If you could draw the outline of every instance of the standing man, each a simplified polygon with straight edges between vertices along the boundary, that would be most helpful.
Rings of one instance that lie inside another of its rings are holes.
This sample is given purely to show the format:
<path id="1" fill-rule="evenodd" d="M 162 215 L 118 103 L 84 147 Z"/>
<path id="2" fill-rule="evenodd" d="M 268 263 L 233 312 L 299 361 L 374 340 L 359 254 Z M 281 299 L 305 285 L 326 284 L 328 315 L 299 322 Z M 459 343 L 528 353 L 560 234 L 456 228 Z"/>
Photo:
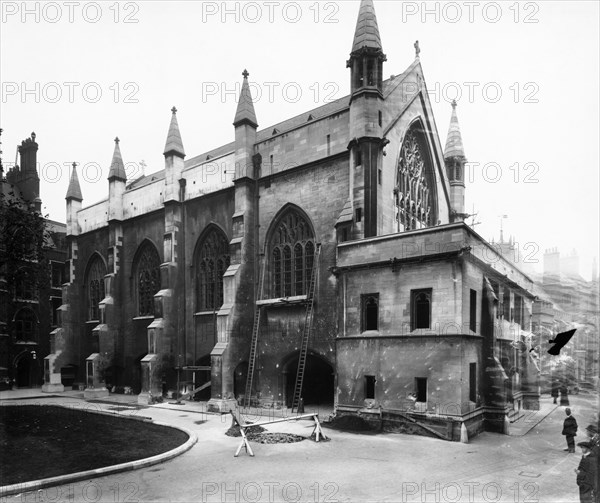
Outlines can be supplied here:
<path id="1" fill-rule="evenodd" d="M 567 447 L 564 451 L 571 453 L 575 453 L 575 447 L 574 438 L 576 435 L 578 426 L 576 420 L 571 414 L 571 409 L 566 407 L 565 412 L 567 416 L 564 421 L 563 426 L 562 434 L 566 436 Z"/>
<path id="2" fill-rule="evenodd" d="M 592 446 L 591 442 L 581 442 L 577 445 L 581 447 L 583 455 L 578 467 L 575 471 L 577 476 L 576 481 L 579 488 L 581 503 L 593 503 L 598 489 L 596 484 L 597 466 L 597 459 L 591 455 Z"/>

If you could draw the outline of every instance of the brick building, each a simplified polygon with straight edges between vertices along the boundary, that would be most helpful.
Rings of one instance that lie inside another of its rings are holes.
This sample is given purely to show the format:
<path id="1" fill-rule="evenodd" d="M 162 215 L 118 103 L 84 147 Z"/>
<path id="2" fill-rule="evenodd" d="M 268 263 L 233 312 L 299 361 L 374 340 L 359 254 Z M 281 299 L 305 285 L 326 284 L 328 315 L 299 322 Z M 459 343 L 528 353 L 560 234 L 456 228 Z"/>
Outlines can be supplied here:
<path id="1" fill-rule="evenodd" d="M 0 236 L 0 386 L 4 389 L 10 387 L 33 387 L 43 383 L 44 357 L 51 352 L 50 333 L 59 326 L 59 308 L 62 302 L 62 276 L 66 254 L 65 241 L 66 225 L 41 217 L 40 181 L 37 169 L 37 156 L 38 146 L 35 133 L 18 145 L 20 164 L 12 167 L 5 174 L 0 168 L 0 203 L 2 210 L 0 225 L 2 232 Z M 26 244 L 32 244 L 43 241 L 43 250 L 24 245 L 21 251 L 14 248 Z M 36 277 L 41 274 L 48 277 Z M 14 211 L 7 211 L 12 206 Z"/>
<path id="2" fill-rule="evenodd" d="M 164 151 L 165 170 L 127 181 L 118 138 L 115 143 L 109 175 L 108 198 L 84 209 L 75 166 L 67 194 L 68 283 L 63 291 L 62 320 L 51 359 L 53 380 L 75 370 L 89 397 L 106 394 L 105 385 L 129 387 L 145 401 L 176 387 L 178 376 L 197 387 L 210 380 L 210 409 L 225 411 L 241 401 L 276 407 L 297 406 L 300 395 L 306 404 L 332 404 L 338 414 L 358 414 L 389 429 L 414 431 L 456 440 L 466 428 L 470 436 L 486 428 L 502 432 L 509 411 L 537 404 L 537 375 L 520 345 L 530 327 L 532 281 L 464 223 L 464 152 L 455 105 L 444 150 L 437 131 L 416 46 L 416 58 L 403 72 L 383 80 L 384 54 L 372 0 L 362 0 L 349 60 L 351 95 L 259 131 L 246 70 L 234 119 L 233 142 L 188 158 L 173 108 Z"/>

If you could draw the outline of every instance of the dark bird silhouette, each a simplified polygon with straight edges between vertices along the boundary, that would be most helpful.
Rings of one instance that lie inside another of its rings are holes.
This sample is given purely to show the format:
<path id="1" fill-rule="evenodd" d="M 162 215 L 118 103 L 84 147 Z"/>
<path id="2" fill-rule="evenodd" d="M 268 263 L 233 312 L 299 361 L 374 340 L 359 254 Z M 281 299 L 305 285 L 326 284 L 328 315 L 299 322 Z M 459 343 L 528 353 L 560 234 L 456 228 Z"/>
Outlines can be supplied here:
<path id="1" fill-rule="evenodd" d="M 555 355 L 559 355 L 560 351 L 570 340 L 573 336 L 577 329 L 573 329 L 568 331 L 557 334 L 554 339 L 549 340 L 549 344 L 555 344 L 548 351 L 549 354 Z"/>

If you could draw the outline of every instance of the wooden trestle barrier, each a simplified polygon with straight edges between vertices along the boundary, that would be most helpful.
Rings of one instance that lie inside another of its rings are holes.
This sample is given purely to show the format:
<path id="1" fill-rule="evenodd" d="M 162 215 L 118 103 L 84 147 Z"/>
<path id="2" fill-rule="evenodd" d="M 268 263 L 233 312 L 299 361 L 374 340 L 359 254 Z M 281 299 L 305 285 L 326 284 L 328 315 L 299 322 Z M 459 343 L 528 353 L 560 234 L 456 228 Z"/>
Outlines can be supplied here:
<path id="1" fill-rule="evenodd" d="M 315 425 L 311 436 L 315 434 L 315 441 L 319 443 L 320 437 L 326 439 L 326 438 L 322 431 L 320 423 L 318 419 L 318 413 L 312 413 L 296 416 L 255 423 L 242 423 L 241 418 L 236 415 L 233 411 L 229 411 L 232 416 L 234 424 L 239 425 L 242 440 L 233 457 L 237 457 L 243 447 L 250 456 L 255 457 L 246 436 L 245 429 L 255 426 L 259 426 L 283 422 L 294 421 L 306 418 L 313 418 Z"/>

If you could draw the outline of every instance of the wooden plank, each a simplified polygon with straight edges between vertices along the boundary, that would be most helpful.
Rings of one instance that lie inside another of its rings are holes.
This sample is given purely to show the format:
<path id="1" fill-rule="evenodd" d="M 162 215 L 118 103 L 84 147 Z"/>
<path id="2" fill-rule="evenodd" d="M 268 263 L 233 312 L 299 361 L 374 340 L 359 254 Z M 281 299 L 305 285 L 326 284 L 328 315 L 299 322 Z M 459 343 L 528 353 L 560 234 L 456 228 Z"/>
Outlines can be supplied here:
<path id="1" fill-rule="evenodd" d="M 244 428 L 254 426 L 259 426 L 277 423 L 281 422 L 285 422 L 298 420 L 306 418 L 311 418 L 318 417 L 318 413 L 309 413 L 311 414 L 306 414 L 298 416 L 291 417 L 278 419 L 256 423 L 251 423 L 240 425 Z"/>

